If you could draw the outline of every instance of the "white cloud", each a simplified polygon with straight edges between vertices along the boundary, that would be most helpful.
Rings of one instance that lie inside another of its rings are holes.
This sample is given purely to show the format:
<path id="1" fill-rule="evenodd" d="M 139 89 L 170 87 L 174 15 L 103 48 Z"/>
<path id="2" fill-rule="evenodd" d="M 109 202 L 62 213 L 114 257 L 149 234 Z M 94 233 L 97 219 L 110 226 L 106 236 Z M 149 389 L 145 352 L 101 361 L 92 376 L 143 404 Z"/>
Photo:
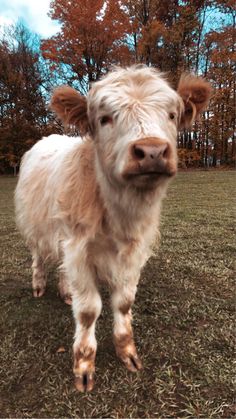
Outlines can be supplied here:
<path id="1" fill-rule="evenodd" d="M 10 18 L 4 16 L 0 16 L 0 36 L 2 36 L 4 28 L 8 26 L 13 24 L 14 22 L 15 21 Z"/>
<path id="2" fill-rule="evenodd" d="M 0 7 L 0 25 L 4 25 L 11 24 L 15 22 L 19 19 L 23 19 L 31 30 L 38 33 L 42 37 L 49 37 L 53 35 L 58 31 L 60 27 L 58 23 L 50 19 L 47 15 L 49 11 L 50 0 L 1 0 Z"/>
<path id="3" fill-rule="evenodd" d="M 14 21 L 10 18 L 4 16 L 0 16 L 0 26 L 10 25 L 14 23 Z"/>

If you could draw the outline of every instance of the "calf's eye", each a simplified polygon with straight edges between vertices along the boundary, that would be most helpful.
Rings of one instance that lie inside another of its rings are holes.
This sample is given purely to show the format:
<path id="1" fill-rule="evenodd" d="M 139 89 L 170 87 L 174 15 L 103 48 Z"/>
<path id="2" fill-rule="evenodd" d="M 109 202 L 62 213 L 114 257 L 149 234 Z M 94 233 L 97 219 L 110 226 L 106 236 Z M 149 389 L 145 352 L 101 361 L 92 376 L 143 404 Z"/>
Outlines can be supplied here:
<path id="1" fill-rule="evenodd" d="M 169 113 L 169 118 L 172 120 L 176 119 L 175 118 L 175 114 L 173 113 Z"/>
<path id="2" fill-rule="evenodd" d="M 104 116 L 100 118 L 100 123 L 102 126 L 106 125 L 110 123 L 112 123 L 112 117 L 110 116 Z"/>

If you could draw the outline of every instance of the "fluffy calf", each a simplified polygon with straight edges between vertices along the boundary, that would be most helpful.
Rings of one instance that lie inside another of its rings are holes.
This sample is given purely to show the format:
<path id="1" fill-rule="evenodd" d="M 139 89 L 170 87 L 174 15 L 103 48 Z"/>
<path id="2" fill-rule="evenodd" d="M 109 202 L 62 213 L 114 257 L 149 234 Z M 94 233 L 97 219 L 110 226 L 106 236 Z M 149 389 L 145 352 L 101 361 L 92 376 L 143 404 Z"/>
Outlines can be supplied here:
<path id="1" fill-rule="evenodd" d="M 177 168 L 176 140 L 178 128 L 190 126 L 207 104 L 210 94 L 210 86 L 204 80 L 190 76 L 182 76 L 177 91 L 171 88 L 162 74 L 153 69 L 145 67 L 132 67 L 127 69 L 117 68 L 92 86 L 87 99 L 71 88 L 65 86 L 55 89 L 50 106 L 65 123 L 78 126 L 84 138 L 70 138 L 65 136 L 53 135 L 38 142 L 23 158 L 15 196 L 17 223 L 32 253 L 33 261 L 33 296 L 42 297 L 46 286 L 44 263 L 49 259 L 61 262 L 59 288 L 62 297 L 66 299 L 71 295 L 73 312 L 76 327 L 73 350 L 74 354 L 74 369 L 76 388 L 81 391 L 92 390 L 94 383 L 95 359 L 97 346 L 95 335 L 95 323 L 101 312 L 102 304 L 98 288 L 99 282 L 103 281 L 109 286 L 114 317 L 114 342 L 117 354 L 129 370 L 134 371 L 141 369 L 142 365 L 135 347 L 131 323 L 131 307 L 134 301 L 141 268 L 149 257 L 151 245 L 158 233 L 160 208 L 169 180 L 175 175 Z"/>

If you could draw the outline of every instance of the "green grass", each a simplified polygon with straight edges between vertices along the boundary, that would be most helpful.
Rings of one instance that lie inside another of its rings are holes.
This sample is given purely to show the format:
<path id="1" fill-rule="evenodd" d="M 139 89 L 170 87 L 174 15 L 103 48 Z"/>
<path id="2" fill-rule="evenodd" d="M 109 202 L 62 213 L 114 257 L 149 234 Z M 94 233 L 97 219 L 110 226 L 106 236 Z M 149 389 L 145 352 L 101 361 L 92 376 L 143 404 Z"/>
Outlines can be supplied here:
<path id="1" fill-rule="evenodd" d="M 97 324 L 98 350 L 96 364 L 96 386 L 91 394 L 79 394 L 74 390 L 72 368 L 72 343 L 74 327 L 70 308 L 62 303 L 58 297 L 54 271 L 50 271 L 49 283 L 46 295 L 40 300 L 33 299 L 31 293 L 31 257 L 14 225 L 13 194 L 16 179 L 0 177 L 0 252 L 2 256 L 0 271 L 0 334 L 1 338 L 0 361 L 0 417 L 87 417 L 108 418 L 199 417 L 206 418 L 235 417 L 234 356 L 234 330 L 235 312 L 233 266 L 235 243 L 233 238 L 235 221 L 233 203 L 235 176 L 234 172 L 187 172 L 179 174 L 171 186 L 163 207 L 161 247 L 158 254 L 152 257 L 143 271 L 134 308 L 134 328 L 137 344 L 145 369 L 136 375 L 128 372 L 116 358 L 111 337 L 112 324 L 106 292 L 104 296 L 104 311 Z M 65 347 L 65 353 L 56 353 L 59 347 Z"/>

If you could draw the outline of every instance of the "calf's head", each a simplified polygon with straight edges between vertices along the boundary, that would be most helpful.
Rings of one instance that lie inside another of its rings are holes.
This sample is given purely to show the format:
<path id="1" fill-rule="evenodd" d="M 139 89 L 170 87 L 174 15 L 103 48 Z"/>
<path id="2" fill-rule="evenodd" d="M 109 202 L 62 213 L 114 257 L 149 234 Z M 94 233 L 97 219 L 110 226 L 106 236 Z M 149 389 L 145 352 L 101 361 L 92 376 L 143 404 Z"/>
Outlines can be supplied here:
<path id="1" fill-rule="evenodd" d="M 77 126 L 83 135 L 89 133 L 95 144 L 98 165 L 109 181 L 114 184 L 125 185 L 129 184 L 141 188 L 153 188 L 163 180 L 175 175 L 177 168 L 177 159 L 176 142 L 178 130 L 184 127 L 189 127 L 208 104 L 211 91 L 210 85 L 204 80 L 191 75 L 182 75 L 177 90 L 172 89 L 163 75 L 158 71 L 148 67 L 133 67 L 125 69 L 118 68 L 104 76 L 101 80 L 93 84 L 88 94 L 87 99 L 70 87 L 63 86 L 56 89 L 52 97 L 51 107 L 66 124 Z"/>

